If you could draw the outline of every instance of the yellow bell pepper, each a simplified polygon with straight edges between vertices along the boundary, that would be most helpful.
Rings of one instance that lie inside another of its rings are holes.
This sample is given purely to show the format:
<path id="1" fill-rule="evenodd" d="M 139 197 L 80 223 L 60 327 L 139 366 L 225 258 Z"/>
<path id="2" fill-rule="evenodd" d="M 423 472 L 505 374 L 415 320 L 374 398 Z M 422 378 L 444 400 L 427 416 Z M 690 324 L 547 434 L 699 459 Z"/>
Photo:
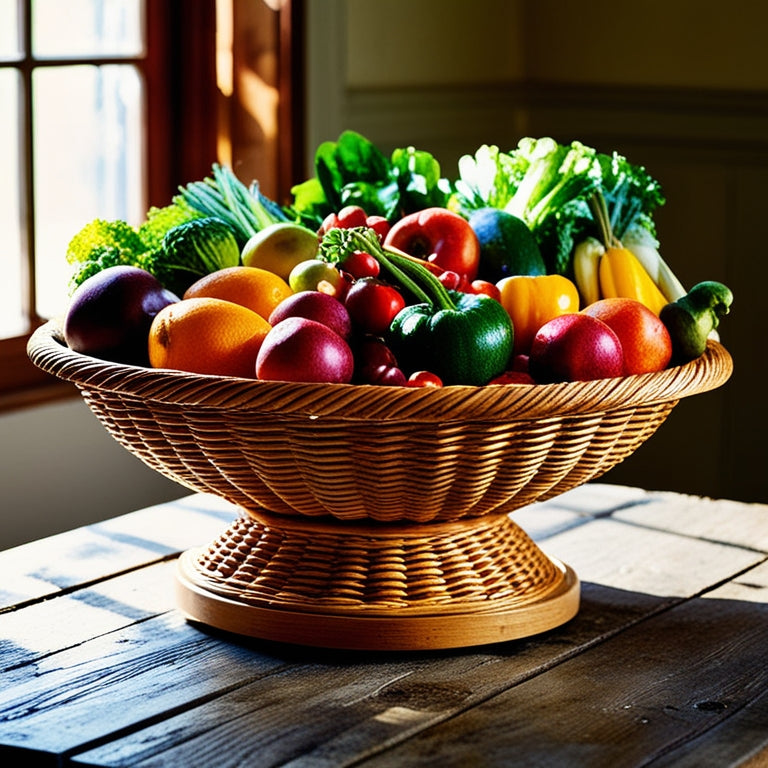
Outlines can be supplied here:
<path id="1" fill-rule="evenodd" d="M 599 266 L 599 279 L 601 295 L 605 298 L 621 297 L 634 299 L 639 301 L 658 315 L 662 309 L 668 302 L 635 255 L 625 247 L 609 247 L 601 258 Z"/>
<path id="2" fill-rule="evenodd" d="M 576 285 L 566 277 L 557 274 L 537 276 L 517 275 L 503 278 L 497 284 L 501 297 L 501 302 L 512 320 L 514 332 L 514 342 L 513 355 L 528 354 L 533 340 L 539 328 L 554 317 L 579 311 L 579 295 Z"/>

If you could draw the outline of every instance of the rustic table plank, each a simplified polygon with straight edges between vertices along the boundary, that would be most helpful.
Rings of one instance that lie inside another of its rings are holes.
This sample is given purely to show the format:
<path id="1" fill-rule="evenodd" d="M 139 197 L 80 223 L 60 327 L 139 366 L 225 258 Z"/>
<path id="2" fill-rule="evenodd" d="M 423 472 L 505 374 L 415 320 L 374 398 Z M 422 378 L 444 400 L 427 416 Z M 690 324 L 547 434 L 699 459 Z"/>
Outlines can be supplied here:
<path id="1" fill-rule="evenodd" d="M 768 509 L 765 505 L 736 502 L 728 500 L 710 499 L 685 495 L 659 492 L 651 495 L 645 505 L 617 509 L 611 516 L 616 519 L 648 527 L 653 527 L 697 538 L 727 543 L 768 553 Z"/>
<path id="2" fill-rule="evenodd" d="M 685 743 L 703 736 L 734 713 L 745 712 L 754 699 L 763 699 L 768 685 L 768 666 L 763 662 L 768 641 L 768 564 L 764 563 L 749 571 L 749 585 L 728 584 L 728 589 L 682 603 L 643 622 L 536 677 L 522 683 L 440 725 L 423 732 L 364 763 L 372 768 L 417 764 L 421 766 L 510 765 L 564 766 L 598 768 L 647 765 L 654 756 L 670 758 L 672 749 L 684 750 Z M 741 728 L 739 747 L 741 759 L 766 744 L 766 729 Z M 699 752 L 696 766 L 724 764 L 705 761 Z M 763 592 L 761 602 L 755 602 L 755 588 Z M 311 763 L 299 761 L 289 765 L 294 768 Z"/>
<path id="3" fill-rule="evenodd" d="M 268 675 L 290 663 L 278 658 L 256 654 L 249 648 L 236 642 L 212 642 L 208 636 L 186 623 L 180 615 L 171 612 L 39 659 L 35 664 L 35 673 L 32 677 L 23 669 L 11 670 L 3 674 L 3 688 L 0 692 L 0 743 L 48 755 L 66 753 L 84 744 L 162 716 L 180 707 L 194 707 L 202 701 L 239 687 L 256 678 Z"/>
<path id="4" fill-rule="evenodd" d="M 569 625 L 537 637 L 480 649 L 420 654 L 350 654 L 260 643 L 198 628 L 186 622 L 169 605 L 174 552 L 210 539 L 232 520 L 234 508 L 199 495 L 109 521 L 115 527 L 105 546 L 118 560 L 93 552 L 98 567 L 79 564 L 83 531 L 73 532 L 70 543 L 60 539 L 56 578 L 36 579 L 35 588 L 15 592 L 18 603 L 0 614 L 0 669 L 0 751 L 48 765 L 250 765 L 257 754 L 260 765 L 334 766 L 393 759 L 406 753 L 412 740 L 417 749 L 477 712 L 479 719 L 499 716 L 492 704 L 507 697 L 519 707 L 518 690 L 537 682 L 544 695 L 565 674 L 574 695 L 590 689 L 590 668 L 605 697 L 612 681 L 624 682 L 653 703 L 660 695 L 654 669 L 683 685 L 673 666 L 691 660 L 672 641 L 672 630 L 688 644 L 688 627 L 715 622 L 714 638 L 696 637 L 725 674 L 738 661 L 725 659 L 725 626 L 744 628 L 746 640 L 730 647 L 751 660 L 765 626 L 765 552 L 759 547 L 763 507 L 746 510 L 738 503 L 727 518 L 715 502 L 691 503 L 689 512 L 675 518 L 674 499 L 620 486 L 584 487 L 524 511 L 515 518 L 550 551 L 573 566 L 584 582 L 582 610 Z M 686 711 L 682 726 L 655 751 L 659 761 L 698 740 L 727 755 L 726 723 L 730 720 L 743 743 L 759 748 L 756 726 L 763 712 L 758 694 L 766 688 L 762 675 L 746 680 L 735 670 L 736 693 L 748 698 L 722 713 L 707 711 L 707 728 L 696 732 L 697 720 Z M 624 665 L 613 677 L 599 663 L 613 653 Z M 631 678 L 632 663 L 652 680 L 644 689 Z M 610 735 L 623 734 L 628 725 L 613 713 Z M 173 522 L 164 533 L 146 526 L 164 517 Z M 727 609 L 713 618 L 710 593 Z M 752 531 L 748 537 L 733 532 L 735 519 Z M 676 521 L 677 533 L 662 530 L 670 515 Z M 25 574 L 35 574 L 35 559 L 28 559 Z M 436 760 L 451 765 L 449 757 L 438 750 Z M 751 594 L 752 611 L 743 608 Z"/>
<path id="5" fill-rule="evenodd" d="M 28 601 L 44 598 L 64 590 L 166 558 L 173 557 L 188 548 L 206 543 L 232 521 L 237 513 L 234 507 L 210 495 L 193 495 L 179 500 L 158 505 L 26 544 L 13 549 L 0 551 L 0 610 Z"/>
<path id="6" fill-rule="evenodd" d="M 173 583 L 176 561 L 158 563 L 127 574 L 96 582 L 88 587 L 28 605 L 22 610 L 8 611 L 0 615 L 0 673 L 35 662 L 41 658 L 88 641 L 94 638 L 175 609 Z"/>
<path id="7" fill-rule="evenodd" d="M 714 727 L 696 738 L 648 763 L 646 768 L 728 768 L 732 766 L 742 768 L 764 768 L 768 763 L 768 692 L 765 692 Z"/>
<path id="8" fill-rule="evenodd" d="M 366 654 L 341 654 L 353 665 L 351 678 L 344 684 L 335 656 L 297 650 L 301 659 L 328 659 L 327 663 L 317 662 L 299 676 L 294 690 L 281 681 L 279 695 L 272 690 L 274 679 L 255 681 L 237 694 L 240 707 L 234 726 L 229 702 L 217 699 L 153 727 L 77 757 L 76 765 L 142 764 L 160 744 L 167 765 L 186 765 L 198 754 L 216 754 L 224 744 L 237 742 L 237 750 L 220 757 L 220 766 L 238 765 L 244 753 L 259 754 L 260 765 L 281 765 L 304 754 L 311 765 L 334 766 L 350 764 L 496 695 L 522 681 L 541 674 L 594 645 L 762 560 L 759 554 L 709 542 L 692 542 L 696 551 L 692 558 L 670 558 L 662 577 L 679 578 L 678 570 L 696 569 L 687 579 L 688 593 L 658 596 L 631 589 L 631 585 L 658 585 L 652 552 L 673 552 L 681 537 L 653 530 L 639 531 L 634 526 L 607 520 L 596 520 L 556 536 L 549 542 L 557 552 L 565 542 L 572 554 L 587 552 L 590 564 L 596 544 L 588 529 L 600 523 L 602 560 L 613 550 L 621 552 L 636 546 L 641 548 L 628 572 L 623 569 L 626 559 L 600 571 L 605 581 L 618 583 L 618 587 L 585 583 L 582 611 L 568 626 L 538 638 L 492 647 L 486 651 L 451 654 L 369 658 Z M 195 733 L 201 719 L 210 726 L 202 736 Z M 362 696 L 360 686 L 369 686 L 372 693 Z M 351 672 L 345 663 L 341 668 L 346 676 Z M 296 732 L 296 723 L 303 723 L 300 734 Z M 339 695 L 343 704 L 334 703 Z"/>

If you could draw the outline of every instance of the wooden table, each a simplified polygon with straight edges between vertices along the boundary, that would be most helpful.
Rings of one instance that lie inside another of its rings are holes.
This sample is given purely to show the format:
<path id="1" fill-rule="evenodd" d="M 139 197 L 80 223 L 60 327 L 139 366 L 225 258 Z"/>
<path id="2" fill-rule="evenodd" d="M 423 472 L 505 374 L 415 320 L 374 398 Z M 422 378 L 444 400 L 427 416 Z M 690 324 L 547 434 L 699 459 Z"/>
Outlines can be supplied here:
<path id="1" fill-rule="evenodd" d="M 212 497 L 197 494 L 0 553 L 0 755 L 5 766 L 243 766 L 340 767 L 462 766 L 716 767 L 768 765 L 768 507 L 591 483 L 551 501 L 521 510 L 514 518 L 546 551 L 574 567 L 583 585 L 579 615 L 564 626 L 533 638 L 456 651 L 383 653 L 328 651 L 241 638 L 189 623 L 176 609 L 173 590 L 175 562 L 182 550 L 208 542 L 235 517 L 235 509 Z"/>

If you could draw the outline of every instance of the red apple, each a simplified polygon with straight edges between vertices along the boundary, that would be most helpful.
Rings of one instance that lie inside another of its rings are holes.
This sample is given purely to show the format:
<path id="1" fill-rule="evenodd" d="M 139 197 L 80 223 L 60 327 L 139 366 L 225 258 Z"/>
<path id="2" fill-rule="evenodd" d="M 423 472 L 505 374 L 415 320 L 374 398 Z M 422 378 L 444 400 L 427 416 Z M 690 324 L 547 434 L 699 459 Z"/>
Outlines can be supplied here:
<path id="1" fill-rule="evenodd" d="M 602 321 L 588 315 L 577 313 L 569 313 L 554 318 L 543 325 L 535 335 L 529 355 L 529 371 L 534 380 L 541 383 L 565 381 L 585 381 L 594 379 L 618 377 L 623 375 L 624 365 L 622 346 L 616 333 Z"/>
<path id="2" fill-rule="evenodd" d="M 301 317 L 288 317 L 273 327 L 264 338 L 256 360 L 256 377 L 261 380 L 328 383 L 350 383 L 354 370 L 354 361 L 351 349 L 344 339 L 328 327 L 316 321 Z"/>
<path id="3" fill-rule="evenodd" d="M 351 333 L 352 327 L 350 316 L 345 306 L 337 298 L 321 291 L 308 290 L 295 293 L 282 300 L 269 316 L 268 321 L 273 326 L 290 317 L 302 317 L 319 322 L 327 326 L 343 338 L 348 339 Z"/>

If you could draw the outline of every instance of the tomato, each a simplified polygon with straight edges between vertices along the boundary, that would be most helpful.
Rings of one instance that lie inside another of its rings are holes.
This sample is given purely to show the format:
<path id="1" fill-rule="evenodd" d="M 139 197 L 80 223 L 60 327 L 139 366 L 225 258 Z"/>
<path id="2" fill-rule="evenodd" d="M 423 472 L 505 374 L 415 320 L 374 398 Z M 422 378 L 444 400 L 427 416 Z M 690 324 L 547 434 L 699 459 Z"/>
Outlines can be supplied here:
<path id="1" fill-rule="evenodd" d="M 381 365 L 396 366 L 397 362 L 394 355 L 383 339 L 372 335 L 366 335 L 356 344 L 354 352 L 356 361 L 360 368 L 369 367 L 377 367 Z"/>
<path id="2" fill-rule="evenodd" d="M 366 227 L 367 214 L 362 207 L 354 205 L 344 206 L 337 214 L 337 227 L 344 229 L 360 227 Z"/>
<path id="3" fill-rule="evenodd" d="M 460 290 L 462 282 L 462 277 L 457 272 L 449 270 L 444 270 L 438 277 L 438 278 L 444 287 L 449 290 Z"/>
<path id="4" fill-rule="evenodd" d="M 471 286 L 472 292 L 476 294 L 483 294 L 488 296 L 501 303 L 501 292 L 495 284 L 488 281 L 478 279 L 471 282 Z"/>
<path id="5" fill-rule="evenodd" d="M 401 369 L 395 366 L 381 365 L 373 369 L 367 369 L 368 376 L 367 383 L 386 386 L 402 386 L 406 385 L 406 378 Z"/>
<path id="6" fill-rule="evenodd" d="M 394 224 L 384 242 L 411 255 L 431 262 L 445 270 L 455 272 L 469 281 L 476 279 L 480 257 L 480 244 L 476 234 L 465 218 L 447 209 L 436 207 L 431 207 L 406 215 Z"/>
<path id="7" fill-rule="evenodd" d="M 364 278 L 357 281 L 350 287 L 345 299 L 345 305 L 356 328 L 361 332 L 373 334 L 382 334 L 387 331 L 393 319 L 405 306 L 405 300 L 398 290 L 393 287 L 374 278 Z"/>
<path id="8" fill-rule="evenodd" d="M 410 375 L 407 381 L 407 386 L 412 387 L 441 388 L 443 383 L 439 376 L 428 371 L 416 371 Z"/>
<path id="9" fill-rule="evenodd" d="M 366 226 L 374 231 L 380 240 L 383 242 L 389 232 L 391 226 L 389 222 L 385 217 L 375 215 L 371 215 L 366 218 Z"/>
<path id="10" fill-rule="evenodd" d="M 360 251 L 355 251 L 347 256 L 337 264 L 340 269 L 350 274 L 353 278 L 358 279 L 369 277 L 377 277 L 380 271 L 380 266 L 377 260 L 370 254 Z"/>
<path id="11" fill-rule="evenodd" d="M 534 379 L 526 372 L 514 370 L 509 370 L 491 380 L 487 385 L 526 384 L 530 385 L 535 384 Z"/>
<path id="12" fill-rule="evenodd" d="M 331 213 L 326 216 L 321 225 L 318 231 L 318 236 L 321 237 L 325 234 L 331 229 L 338 228 L 338 218 L 336 213 Z"/>

